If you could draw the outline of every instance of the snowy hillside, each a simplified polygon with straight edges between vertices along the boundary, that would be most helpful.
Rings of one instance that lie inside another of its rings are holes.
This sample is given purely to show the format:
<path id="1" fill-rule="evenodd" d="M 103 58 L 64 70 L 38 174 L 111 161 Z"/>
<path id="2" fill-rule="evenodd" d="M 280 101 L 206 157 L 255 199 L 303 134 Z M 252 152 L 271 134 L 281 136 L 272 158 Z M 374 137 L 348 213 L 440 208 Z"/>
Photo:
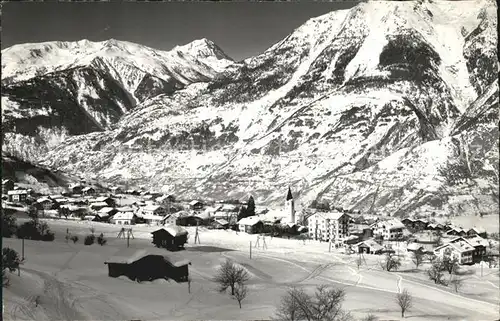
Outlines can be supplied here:
<path id="1" fill-rule="evenodd" d="M 210 81 L 193 84 L 172 93 L 159 95 L 140 104 L 123 116 L 113 129 L 101 133 L 70 137 L 54 148 L 43 161 L 53 166 L 120 183 L 144 184 L 188 197 L 227 198 L 245 197 L 252 192 L 257 202 L 281 205 L 289 184 L 304 205 L 317 198 L 329 200 L 336 206 L 383 214 L 402 215 L 419 212 L 455 215 L 498 212 L 498 81 L 496 5 L 491 1 L 428 2 L 365 2 L 349 10 L 333 12 L 310 20 L 260 55 L 229 66 Z"/>
<path id="2" fill-rule="evenodd" d="M 206 39 L 197 40 L 184 46 L 179 46 L 168 52 L 159 51 L 141 45 L 112 39 L 104 42 L 92 42 L 85 40 L 74 42 L 52 42 L 16 45 L 2 51 L 2 123 L 8 148 L 3 150 L 13 149 L 16 154 L 25 158 L 30 156 L 22 151 L 15 150 L 21 141 L 30 146 L 29 151 L 32 155 L 51 147 L 40 132 L 50 131 L 53 137 L 61 141 L 65 138 L 58 133 L 65 132 L 74 135 L 109 129 L 119 120 L 122 115 L 144 101 L 159 94 L 169 94 L 191 83 L 210 80 L 232 62 L 215 44 Z"/>

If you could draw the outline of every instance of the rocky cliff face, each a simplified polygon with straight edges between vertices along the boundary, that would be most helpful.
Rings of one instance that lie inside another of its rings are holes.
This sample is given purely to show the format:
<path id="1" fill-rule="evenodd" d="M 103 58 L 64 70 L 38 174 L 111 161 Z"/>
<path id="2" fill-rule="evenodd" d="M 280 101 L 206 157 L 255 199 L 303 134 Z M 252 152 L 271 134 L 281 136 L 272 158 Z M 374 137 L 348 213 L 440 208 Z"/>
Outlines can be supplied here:
<path id="1" fill-rule="evenodd" d="M 167 53 L 139 45 L 112 39 L 104 42 L 96 43 L 85 40 L 74 42 L 52 42 L 33 44 L 16 45 L 2 51 L 2 132 L 4 136 L 4 150 L 29 160 L 35 160 L 37 155 L 45 152 L 69 135 L 77 135 L 111 129 L 123 115 L 139 104 L 159 94 L 169 95 L 189 84 L 202 81 L 208 81 L 232 62 L 216 45 L 206 39 L 198 40 L 184 46 L 179 46 Z"/>
<path id="2" fill-rule="evenodd" d="M 103 132 L 69 137 L 51 151 L 44 161 L 52 166 L 84 173 L 111 181 L 143 184 L 188 196 L 214 198 L 238 198 L 253 194 L 257 202 L 281 205 L 288 185 L 304 205 L 317 198 L 328 200 L 337 206 L 381 214 L 404 215 L 417 212 L 455 215 L 498 212 L 498 97 L 498 64 L 496 48 L 496 7 L 491 1 L 461 1 L 457 2 L 383 2 L 363 3 L 350 10 L 333 12 L 310 20 L 260 55 L 229 66 L 209 81 L 192 84 L 168 94 L 160 94 L 143 102 L 124 114 L 113 128 Z"/>

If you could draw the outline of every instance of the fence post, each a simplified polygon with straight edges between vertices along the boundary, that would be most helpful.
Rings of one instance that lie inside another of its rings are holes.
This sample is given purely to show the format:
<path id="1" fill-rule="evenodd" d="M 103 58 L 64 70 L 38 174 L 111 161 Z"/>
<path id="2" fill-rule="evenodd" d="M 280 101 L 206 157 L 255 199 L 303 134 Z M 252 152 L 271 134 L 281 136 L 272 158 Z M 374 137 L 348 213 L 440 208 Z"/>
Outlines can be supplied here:
<path id="1" fill-rule="evenodd" d="M 249 248 L 250 252 L 249 250 L 250 258 L 251 260 L 252 254 L 252 243 L 250 240 L 250 247 Z"/>

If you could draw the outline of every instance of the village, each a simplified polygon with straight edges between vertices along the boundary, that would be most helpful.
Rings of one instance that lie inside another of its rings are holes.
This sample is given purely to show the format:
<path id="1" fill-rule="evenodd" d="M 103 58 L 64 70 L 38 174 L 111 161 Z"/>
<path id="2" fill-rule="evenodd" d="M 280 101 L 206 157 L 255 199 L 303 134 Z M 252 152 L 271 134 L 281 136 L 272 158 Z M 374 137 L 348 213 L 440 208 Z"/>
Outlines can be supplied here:
<path id="1" fill-rule="evenodd" d="M 307 208 L 297 212 L 291 188 L 284 196 L 283 208 L 273 209 L 256 206 L 252 196 L 247 203 L 236 200 L 213 202 L 206 202 L 199 200 L 179 200 L 173 195 L 167 195 L 142 189 L 124 190 L 119 187 L 104 188 L 95 186 L 88 186 L 83 182 L 68 186 L 67 192 L 57 195 L 42 195 L 33 190 L 20 188 L 11 180 L 5 178 L 2 182 L 2 208 L 5 213 L 13 213 L 22 217 L 23 211 L 36 211 L 39 218 L 94 221 L 128 227 L 139 225 L 165 227 L 171 239 L 187 233 L 182 227 L 191 226 L 201 226 L 211 229 L 226 229 L 263 236 L 282 237 L 304 240 L 314 240 L 327 243 L 330 250 L 333 248 L 344 253 L 354 254 L 383 254 L 403 250 L 407 252 L 431 255 L 441 258 L 450 257 L 463 266 L 483 262 L 496 265 L 498 260 L 498 253 L 492 250 L 497 239 L 489 237 L 483 227 L 462 228 L 449 223 L 441 224 L 432 219 L 412 218 L 401 219 L 390 217 L 365 216 L 358 212 L 341 209 Z"/>

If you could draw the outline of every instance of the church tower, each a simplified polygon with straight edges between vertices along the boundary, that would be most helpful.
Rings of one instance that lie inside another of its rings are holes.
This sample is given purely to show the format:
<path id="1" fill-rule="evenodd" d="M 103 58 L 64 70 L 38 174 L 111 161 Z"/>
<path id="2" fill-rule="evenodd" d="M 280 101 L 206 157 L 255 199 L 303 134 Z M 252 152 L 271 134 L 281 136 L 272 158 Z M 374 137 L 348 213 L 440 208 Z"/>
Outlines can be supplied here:
<path id="1" fill-rule="evenodd" d="M 293 196 L 290 187 L 289 187 L 285 203 L 286 211 L 288 214 L 289 219 L 290 223 L 296 223 L 295 220 L 295 206 Z"/>

